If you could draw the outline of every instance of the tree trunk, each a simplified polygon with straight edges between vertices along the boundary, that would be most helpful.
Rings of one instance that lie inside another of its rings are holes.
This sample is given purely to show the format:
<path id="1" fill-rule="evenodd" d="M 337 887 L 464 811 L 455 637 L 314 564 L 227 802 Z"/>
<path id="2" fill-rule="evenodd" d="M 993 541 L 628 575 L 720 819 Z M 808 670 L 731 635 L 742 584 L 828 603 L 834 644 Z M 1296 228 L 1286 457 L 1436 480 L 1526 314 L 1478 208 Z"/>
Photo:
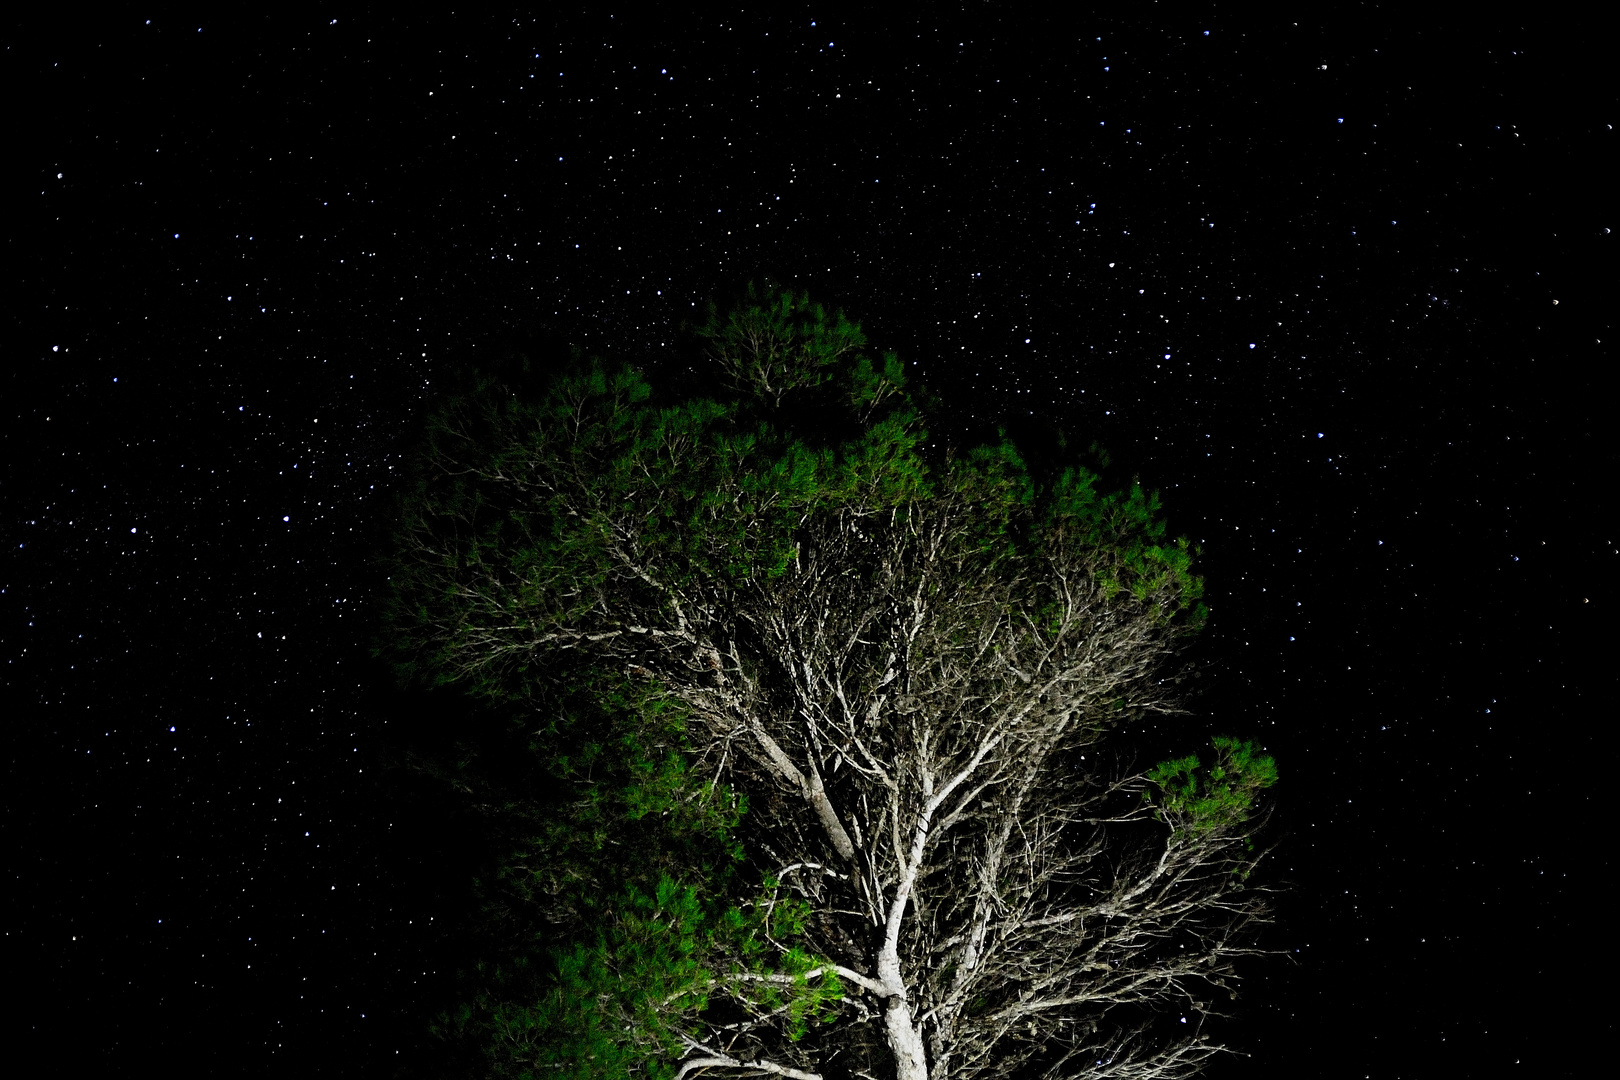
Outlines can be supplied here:
<path id="1" fill-rule="evenodd" d="M 888 1040 L 895 1057 L 896 1065 L 896 1080 L 928 1080 L 928 1070 L 921 1033 L 913 1023 L 909 1004 L 904 997 L 897 995 L 890 998 L 885 1017 Z"/>

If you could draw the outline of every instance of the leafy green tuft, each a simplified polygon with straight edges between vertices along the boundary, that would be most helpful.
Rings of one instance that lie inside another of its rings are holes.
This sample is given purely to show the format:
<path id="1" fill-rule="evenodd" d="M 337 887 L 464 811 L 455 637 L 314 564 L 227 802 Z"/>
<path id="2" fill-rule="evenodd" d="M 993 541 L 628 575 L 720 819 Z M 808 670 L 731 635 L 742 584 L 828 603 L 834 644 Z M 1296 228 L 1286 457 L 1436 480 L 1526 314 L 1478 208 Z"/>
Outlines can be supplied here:
<path id="1" fill-rule="evenodd" d="M 1215 737 L 1212 741 L 1215 756 L 1207 767 L 1197 754 L 1161 762 L 1146 777 L 1158 789 L 1155 816 L 1171 825 L 1174 839 L 1198 840 L 1217 832 L 1239 830 L 1251 821 L 1257 794 L 1275 784 L 1279 775 L 1274 758 L 1261 752 L 1254 743 L 1229 737 Z"/>

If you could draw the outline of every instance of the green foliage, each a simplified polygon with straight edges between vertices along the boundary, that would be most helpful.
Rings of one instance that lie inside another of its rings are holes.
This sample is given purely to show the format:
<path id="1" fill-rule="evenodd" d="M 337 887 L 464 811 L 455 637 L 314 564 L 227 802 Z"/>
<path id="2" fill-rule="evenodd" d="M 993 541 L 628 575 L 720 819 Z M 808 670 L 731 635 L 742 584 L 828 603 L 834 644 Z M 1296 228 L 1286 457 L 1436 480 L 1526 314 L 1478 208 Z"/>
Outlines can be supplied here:
<path id="1" fill-rule="evenodd" d="M 527 733 L 532 766 L 522 786 L 503 788 L 471 768 L 465 746 L 439 773 L 485 808 L 496 857 L 481 891 L 482 957 L 464 972 L 462 1000 L 434 1025 L 440 1035 L 475 1049 L 481 1074 L 502 1077 L 665 1077 L 683 1052 L 680 1033 L 701 1034 L 699 1018 L 717 999 L 756 1013 L 779 1013 L 783 1036 L 795 1041 L 842 996 L 840 981 L 796 945 L 809 911 L 804 902 L 780 898 L 778 882 L 747 886 L 735 831 L 748 805 L 741 795 L 693 773 L 686 753 L 686 709 L 653 685 L 588 669 L 574 674 L 575 693 L 546 702 L 546 719 Z"/>
<path id="2" fill-rule="evenodd" d="M 738 904 L 751 893 L 740 872 L 742 851 L 734 832 L 747 808 L 742 795 L 693 773 L 686 753 L 685 709 L 654 686 L 586 668 L 572 675 L 572 690 L 534 703 L 541 718 L 514 730 L 499 725 L 427 763 L 427 770 L 463 795 L 481 828 L 466 840 L 491 852 L 476 888 L 478 907 L 466 932 L 470 964 L 460 973 L 460 1003 L 440 1018 L 434 1029 L 479 1058 L 479 1074 L 516 1077 L 531 1069 L 542 1046 L 579 1046 L 586 1006 L 568 997 L 594 969 L 580 969 L 581 957 L 620 973 L 635 965 L 615 934 L 636 927 L 633 917 L 644 897 L 661 898 L 666 881 L 701 881 L 708 905 Z M 634 1048 L 622 1047 L 597 1060 L 605 1075 L 623 1075 Z M 634 963 L 651 964 L 666 953 L 653 950 Z"/>
<path id="3" fill-rule="evenodd" d="M 1128 490 L 1098 493 L 1098 475 L 1079 465 L 1064 469 L 1054 483 L 1045 507 L 1046 541 L 1054 547 L 1077 546 L 1096 553 L 1101 558 L 1100 577 L 1109 596 L 1124 590 L 1141 602 L 1151 603 L 1162 618 L 1167 620 L 1182 616 L 1187 632 L 1196 632 L 1206 619 L 1202 578 L 1191 570 L 1199 550 L 1184 537 L 1166 541 L 1166 524 L 1160 515 L 1162 502 L 1157 492 L 1148 493 L 1136 482 Z"/>
<path id="4" fill-rule="evenodd" d="M 914 409 L 903 406 L 903 371 L 891 355 L 877 365 L 854 348 L 864 339 L 848 320 L 784 296 L 770 308 L 751 309 L 706 332 L 725 350 L 751 334 L 758 368 L 769 376 L 772 400 L 654 402 L 646 380 L 633 371 L 577 358 L 531 402 L 490 378 L 447 400 L 428 421 L 425 447 L 398 504 L 403 529 L 385 566 L 392 584 L 382 645 L 404 681 L 458 682 L 489 698 L 520 701 L 536 693 L 535 670 L 518 656 L 485 657 L 492 627 L 544 637 L 606 614 L 616 593 L 640 594 L 652 606 L 668 601 L 658 590 L 780 574 L 793 553 L 793 528 L 806 515 L 832 507 L 888 508 L 928 493 L 917 444 L 925 437 Z M 858 410 L 865 424 L 825 425 L 825 411 L 774 408 L 795 391 L 810 391 L 834 385 L 844 414 Z M 629 536 L 642 565 L 659 568 L 657 583 L 636 580 L 617 558 Z"/>
<path id="5" fill-rule="evenodd" d="M 1167 540 L 1159 497 L 1139 487 L 1100 494 L 1097 475 L 1077 465 L 1039 482 L 1011 440 L 970 448 L 932 467 L 923 455 L 930 438 L 897 357 L 869 358 L 859 326 L 790 291 L 751 288 L 741 308 L 723 315 L 714 308 L 696 333 L 736 391 L 730 398 L 660 401 L 640 373 L 577 356 L 537 393 L 521 397 L 500 379 L 483 378 L 436 409 L 398 508 L 402 527 L 386 567 L 392 584 L 382 644 L 403 679 L 459 684 L 492 699 L 522 702 L 536 695 L 545 672 L 536 655 L 574 646 L 583 626 L 599 633 L 624 632 L 627 612 L 668 613 L 672 594 L 698 588 L 711 595 L 782 575 L 794 556 L 800 523 L 817 514 L 870 515 L 950 495 L 973 507 L 964 549 L 994 559 L 1019 551 L 1082 554 L 1111 595 L 1122 591 L 1192 631 L 1203 621 L 1202 580 L 1190 569 L 1196 552 L 1185 539 Z"/>
<path id="6" fill-rule="evenodd" d="M 1197 754 L 1159 763 L 1146 777 L 1160 790 L 1155 816 L 1172 824 L 1174 839 L 1199 839 L 1219 830 L 1238 828 L 1250 819 L 1257 793 L 1275 784 L 1278 776 L 1275 759 L 1260 752 L 1254 743 L 1229 737 L 1213 738 L 1214 762 L 1206 767 Z"/>
<path id="7" fill-rule="evenodd" d="M 746 810 L 746 796 L 693 775 L 688 763 L 684 707 L 655 688 L 599 672 L 533 730 L 528 745 L 552 797 L 510 805 L 507 853 L 495 876 L 519 900 L 549 904 L 553 923 L 585 917 L 621 884 L 650 889 L 660 874 L 697 873 L 713 881 L 726 879 L 743 853 L 733 833 Z"/>
<path id="8" fill-rule="evenodd" d="M 783 945 L 802 932 L 805 904 L 774 902 L 768 893 L 745 906 L 725 905 L 666 875 L 649 895 L 631 886 L 604 905 L 603 923 L 591 938 L 551 949 L 540 978 L 525 978 L 535 961 L 524 957 L 510 973 L 494 971 L 479 995 L 447 1023 L 450 1028 L 479 1035 L 487 1047 L 492 1075 L 525 1078 L 555 1075 L 576 1080 L 633 1076 L 667 1078 L 686 1049 L 680 1035 L 702 1036 L 697 1020 L 720 994 L 754 1014 L 778 1013 L 786 1019 L 785 1037 L 797 1042 L 812 1022 L 824 1022 L 843 993 L 839 978 L 798 949 Z"/>

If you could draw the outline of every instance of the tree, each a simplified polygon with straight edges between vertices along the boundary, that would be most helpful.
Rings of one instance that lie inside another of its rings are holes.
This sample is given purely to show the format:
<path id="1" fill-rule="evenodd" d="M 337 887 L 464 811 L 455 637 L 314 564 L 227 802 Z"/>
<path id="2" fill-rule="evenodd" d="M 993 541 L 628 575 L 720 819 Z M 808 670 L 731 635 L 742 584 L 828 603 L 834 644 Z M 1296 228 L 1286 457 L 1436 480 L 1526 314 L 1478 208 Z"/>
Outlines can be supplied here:
<path id="1" fill-rule="evenodd" d="M 529 399 L 488 378 L 437 412 L 402 517 L 391 623 L 401 668 L 502 700 L 539 698 L 596 681 L 639 688 L 640 700 L 681 710 L 687 768 L 749 794 L 751 810 L 734 822 L 753 873 L 752 896 L 725 906 L 679 948 L 685 989 L 629 990 L 609 972 L 583 982 L 559 959 L 553 994 L 600 1000 L 628 992 L 613 1021 L 667 1035 L 635 1049 L 652 1074 L 739 1070 L 791 1075 L 1188 1077 L 1221 1049 L 1205 1022 L 1266 917 L 1264 891 L 1251 886 L 1259 793 L 1275 781 L 1275 763 L 1249 743 L 1217 739 L 1207 761 L 1193 755 L 1136 773 L 1113 744 L 1178 705 L 1175 658 L 1205 617 L 1192 546 L 1166 538 L 1158 499 L 1138 486 L 1106 493 L 1088 468 L 1032 469 L 1009 438 L 960 449 L 933 437 L 896 356 L 869 357 L 860 327 L 787 290 L 751 288 L 741 304 L 696 328 L 715 393 L 661 398 L 638 372 L 580 360 Z M 630 909 L 668 912 L 682 886 L 673 880 L 654 902 L 630 897 Z"/>

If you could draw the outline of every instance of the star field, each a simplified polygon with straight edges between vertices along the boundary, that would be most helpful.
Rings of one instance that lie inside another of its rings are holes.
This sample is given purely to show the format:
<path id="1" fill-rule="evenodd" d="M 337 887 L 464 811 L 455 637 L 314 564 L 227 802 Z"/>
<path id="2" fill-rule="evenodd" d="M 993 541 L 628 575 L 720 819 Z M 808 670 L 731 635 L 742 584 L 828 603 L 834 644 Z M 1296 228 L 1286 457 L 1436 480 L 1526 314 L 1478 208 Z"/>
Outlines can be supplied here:
<path id="1" fill-rule="evenodd" d="M 685 319 L 765 273 L 843 309 L 941 396 L 958 428 L 1054 431 L 1108 448 L 1119 476 L 1163 491 L 1172 527 L 1202 544 L 1211 610 L 1192 716 L 1165 722 L 1144 745 L 1180 749 L 1218 731 L 1259 738 L 1281 764 L 1272 880 L 1287 887 L 1269 943 L 1289 955 L 1253 964 L 1227 1037 L 1250 1053 L 1216 1076 L 1573 1075 L 1614 1021 L 1573 983 L 1609 957 L 1597 899 L 1612 860 L 1590 831 L 1603 796 L 1584 774 L 1610 752 L 1614 669 L 1606 657 L 1617 553 L 1610 506 L 1615 456 L 1598 380 L 1612 365 L 1614 96 L 1588 26 L 1426 24 L 1390 7 L 1304 22 L 1248 22 L 1226 14 L 1049 20 L 975 4 L 851 20 L 817 8 L 312 19 L 278 15 L 193 23 L 143 15 L 37 26 L 7 46 L 30 88 L 10 365 L 0 385 L 0 677 L 9 724 L 10 952 L 36 1000 L 23 1029 L 72 1039 L 86 1061 L 115 1072 L 162 1053 L 189 1071 L 433 1075 L 425 1021 L 444 1002 L 468 887 L 462 823 L 390 766 L 403 728 L 437 721 L 390 684 L 365 649 L 392 482 L 414 420 L 458 364 L 514 350 L 583 349 L 668 372 Z"/>

